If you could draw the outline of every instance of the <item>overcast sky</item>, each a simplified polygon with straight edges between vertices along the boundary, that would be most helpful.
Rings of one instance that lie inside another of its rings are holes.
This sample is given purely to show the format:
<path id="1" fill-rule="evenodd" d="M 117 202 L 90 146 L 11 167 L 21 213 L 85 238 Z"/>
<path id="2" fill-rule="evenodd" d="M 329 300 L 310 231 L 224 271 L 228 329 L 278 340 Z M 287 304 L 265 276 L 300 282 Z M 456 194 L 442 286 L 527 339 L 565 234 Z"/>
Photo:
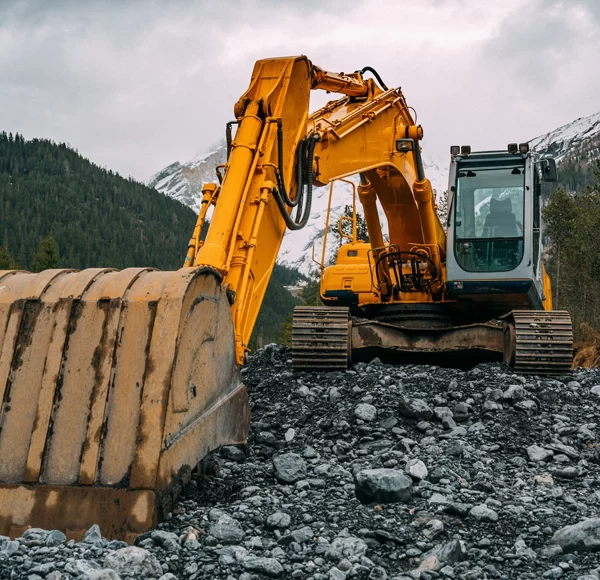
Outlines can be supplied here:
<path id="1" fill-rule="evenodd" d="M 172 0 L 166 1 L 0 0 L 0 130 L 23 133 L 26 138 L 43 137 L 66 142 L 98 164 L 143 181 L 174 160 L 185 161 L 207 150 L 224 135 L 224 123 L 233 117 L 233 104 L 247 86 L 255 59 L 304 53 L 316 64 L 331 71 L 353 71 L 366 65 L 375 67 L 389 86 L 401 86 L 409 104 L 415 108 L 425 132 L 424 150 L 445 161 L 449 144 L 470 144 L 475 148 L 503 147 L 510 141 L 524 141 L 600 109 L 600 0 L 287 0 Z"/>

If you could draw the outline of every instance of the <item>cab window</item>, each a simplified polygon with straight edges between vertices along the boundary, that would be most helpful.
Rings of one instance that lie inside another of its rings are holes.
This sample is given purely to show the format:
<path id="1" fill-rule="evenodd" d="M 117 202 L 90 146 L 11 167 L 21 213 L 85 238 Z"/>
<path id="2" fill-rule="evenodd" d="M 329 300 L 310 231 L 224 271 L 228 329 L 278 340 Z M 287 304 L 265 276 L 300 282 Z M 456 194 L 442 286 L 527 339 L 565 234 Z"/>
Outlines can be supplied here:
<path id="1" fill-rule="evenodd" d="M 493 272 L 508 271 L 517 267 L 523 259 L 524 182 L 524 165 L 481 165 L 471 164 L 458 166 L 455 211 L 455 253 L 458 263 L 464 270 L 474 272 Z"/>

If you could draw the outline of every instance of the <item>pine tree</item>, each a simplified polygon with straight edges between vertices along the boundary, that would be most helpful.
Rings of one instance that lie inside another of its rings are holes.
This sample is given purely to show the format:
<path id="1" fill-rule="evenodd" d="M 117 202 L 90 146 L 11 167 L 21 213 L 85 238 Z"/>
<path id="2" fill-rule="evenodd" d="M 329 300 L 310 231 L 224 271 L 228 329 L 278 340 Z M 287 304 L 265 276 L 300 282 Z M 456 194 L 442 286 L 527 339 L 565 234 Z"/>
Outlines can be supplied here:
<path id="1" fill-rule="evenodd" d="M 308 306 L 319 306 L 323 304 L 320 297 L 320 282 L 319 278 L 314 278 L 309 280 L 302 290 L 301 297 L 304 304 Z"/>
<path id="2" fill-rule="evenodd" d="M 65 145 L 37 139 L 27 141 L 19 134 L 10 139 L 8 134 L 0 131 L 0 247 L 5 238 L 8 242 L 12 255 L 19 260 L 23 269 L 32 270 L 33 254 L 38 251 L 42 238 L 51 231 L 60 249 L 61 266 L 80 269 L 92 267 L 114 267 L 120 269 L 133 266 L 155 267 L 169 271 L 179 267 L 197 217 L 191 209 L 157 191 L 96 166 Z M 178 223 L 174 226 L 173 215 Z"/>
<path id="3" fill-rule="evenodd" d="M 553 193 L 548 204 L 543 211 L 544 216 L 547 226 L 547 231 L 552 241 L 554 248 L 555 261 L 553 265 L 554 283 L 554 297 L 555 307 L 558 308 L 560 299 L 560 291 L 563 284 L 561 280 L 561 253 L 564 253 L 565 247 L 575 232 L 574 227 L 577 214 L 577 205 L 574 198 L 565 192 L 563 188 L 559 187 Z"/>
<path id="4" fill-rule="evenodd" d="M 5 270 L 18 269 L 18 263 L 13 257 L 9 250 L 8 243 L 6 240 L 0 249 L 0 270 Z"/>
<path id="5" fill-rule="evenodd" d="M 369 235 L 365 219 L 358 211 L 356 214 L 356 220 L 357 240 L 369 243 Z M 339 228 L 334 227 L 333 232 L 338 248 L 344 243 L 348 243 L 349 240 L 342 238 L 339 232 Z M 352 236 L 352 223 L 345 219 L 342 224 L 342 230 L 345 235 Z M 342 216 L 353 219 L 353 208 L 349 205 L 345 205 Z"/>
<path id="6" fill-rule="evenodd" d="M 282 331 L 280 336 L 278 342 L 287 346 L 290 347 L 292 346 L 292 338 L 293 316 L 293 312 L 286 317 L 282 327 Z"/>
<path id="7" fill-rule="evenodd" d="M 42 240 L 38 251 L 33 256 L 32 268 L 34 272 L 40 272 L 47 269 L 60 268 L 60 258 L 58 246 L 52 234 L 50 234 Z"/>

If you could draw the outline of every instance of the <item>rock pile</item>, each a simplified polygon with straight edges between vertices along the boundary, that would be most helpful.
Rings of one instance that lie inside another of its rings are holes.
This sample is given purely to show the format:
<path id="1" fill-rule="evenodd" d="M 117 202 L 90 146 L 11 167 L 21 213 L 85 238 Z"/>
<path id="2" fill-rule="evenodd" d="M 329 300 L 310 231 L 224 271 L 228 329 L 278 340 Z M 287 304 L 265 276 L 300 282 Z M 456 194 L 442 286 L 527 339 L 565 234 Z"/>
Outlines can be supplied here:
<path id="1" fill-rule="evenodd" d="M 135 547 L 104 540 L 93 527 L 81 543 L 67 542 L 59 531 L 30 530 L 16 541 L 0 537 L 0 578 L 117 580 L 129 578 L 258 580 L 268 578 L 325 580 L 528 579 L 551 578 L 600 580 L 600 403 L 600 370 L 580 370 L 560 380 L 516 375 L 503 365 L 481 365 L 469 371 L 420 366 L 391 367 L 375 361 L 332 374 L 292 373 L 288 349 L 272 345 L 254 354 L 242 375 L 250 393 L 253 415 L 252 431 L 247 446 L 222 448 L 215 456 L 220 465 L 220 477 L 199 476 L 192 481 L 169 518 L 158 529 L 138 537 Z"/>

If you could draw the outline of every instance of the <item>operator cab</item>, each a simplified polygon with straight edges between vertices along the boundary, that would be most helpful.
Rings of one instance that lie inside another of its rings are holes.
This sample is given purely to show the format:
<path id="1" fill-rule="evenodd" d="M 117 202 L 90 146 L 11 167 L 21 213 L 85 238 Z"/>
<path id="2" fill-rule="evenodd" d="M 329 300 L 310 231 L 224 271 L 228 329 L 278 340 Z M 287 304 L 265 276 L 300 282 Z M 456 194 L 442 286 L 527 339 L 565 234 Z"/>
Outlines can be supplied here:
<path id="1" fill-rule="evenodd" d="M 541 181 L 556 181 L 556 167 L 553 159 L 535 160 L 526 144 L 510 144 L 507 151 L 471 152 L 469 147 L 452 147 L 449 192 L 447 277 L 447 293 L 450 298 L 469 299 L 483 306 L 488 300 L 496 304 L 500 302 L 507 311 L 516 308 L 542 309 L 545 299 L 541 239 Z M 499 302 L 497 294 L 503 294 L 503 299 Z"/>

